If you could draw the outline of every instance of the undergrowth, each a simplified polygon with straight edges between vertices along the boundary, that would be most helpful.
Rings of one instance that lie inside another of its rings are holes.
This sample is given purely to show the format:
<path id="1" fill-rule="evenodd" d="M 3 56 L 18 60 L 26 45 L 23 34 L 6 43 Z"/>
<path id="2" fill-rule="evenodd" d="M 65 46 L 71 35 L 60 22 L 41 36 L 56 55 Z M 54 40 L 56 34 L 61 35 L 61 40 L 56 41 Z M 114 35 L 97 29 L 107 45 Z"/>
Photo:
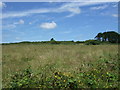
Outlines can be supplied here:
<path id="1" fill-rule="evenodd" d="M 75 73 L 65 72 L 54 71 L 52 75 L 47 76 L 43 76 L 45 75 L 41 73 L 34 74 L 36 73 L 33 73 L 31 68 L 30 67 L 24 70 L 17 72 L 13 75 L 11 75 L 11 80 L 7 88 L 71 88 L 69 89 L 76 88 L 118 88 L 118 72 L 117 74 L 118 69 L 117 62 L 115 63 L 107 61 L 109 60 L 104 59 L 100 59 L 95 63 L 93 64 L 92 69 L 86 72 L 81 72 L 74 74 Z M 109 69 L 110 68 L 112 69 Z"/>

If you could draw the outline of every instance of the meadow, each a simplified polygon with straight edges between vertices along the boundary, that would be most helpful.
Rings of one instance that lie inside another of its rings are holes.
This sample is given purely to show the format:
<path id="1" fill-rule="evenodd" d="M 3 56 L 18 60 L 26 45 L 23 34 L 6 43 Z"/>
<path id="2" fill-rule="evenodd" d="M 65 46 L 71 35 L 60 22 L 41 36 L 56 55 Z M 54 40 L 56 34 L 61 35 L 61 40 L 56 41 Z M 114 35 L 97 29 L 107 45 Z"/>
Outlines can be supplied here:
<path id="1" fill-rule="evenodd" d="M 42 44 L 16 44 L 10 45 L 2 45 L 2 66 L 3 88 L 118 88 L 118 82 L 119 84 L 118 77 L 118 59 L 120 59 L 118 56 L 118 45 L 84 45 L 80 44 L 74 45 L 62 45 Z"/>

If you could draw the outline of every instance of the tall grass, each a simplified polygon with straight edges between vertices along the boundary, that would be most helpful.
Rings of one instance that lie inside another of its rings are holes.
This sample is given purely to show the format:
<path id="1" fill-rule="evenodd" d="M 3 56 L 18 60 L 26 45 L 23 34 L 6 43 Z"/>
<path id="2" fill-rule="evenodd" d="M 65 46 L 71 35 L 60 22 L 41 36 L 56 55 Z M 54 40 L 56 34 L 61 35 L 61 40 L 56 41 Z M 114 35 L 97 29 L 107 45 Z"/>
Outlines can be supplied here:
<path id="1" fill-rule="evenodd" d="M 98 67 L 102 65 L 103 69 L 105 68 L 104 72 L 108 72 L 110 71 L 114 73 L 117 73 L 117 69 L 115 68 L 115 64 L 117 67 L 118 53 L 118 46 L 116 45 L 46 45 L 48 44 L 40 45 L 35 45 L 29 44 L 31 45 L 19 44 L 15 44 L 13 45 L 3 45 L 2 48 L 2 68 L 3 74 L 2 72 L 3 78 L 3 87 L 7 87 L 7 86 L 10 82 L 10 75 L 14 75 L 15 73 L 25 69 L 30 66 L 33 72 L 37 74 L 38 72 L 47 77 L 47 76 L 51 76 L 56 72 L 60 72 L 71 73 L 75 75 L 82 72 L 88 72 L 93 69 Z"/>

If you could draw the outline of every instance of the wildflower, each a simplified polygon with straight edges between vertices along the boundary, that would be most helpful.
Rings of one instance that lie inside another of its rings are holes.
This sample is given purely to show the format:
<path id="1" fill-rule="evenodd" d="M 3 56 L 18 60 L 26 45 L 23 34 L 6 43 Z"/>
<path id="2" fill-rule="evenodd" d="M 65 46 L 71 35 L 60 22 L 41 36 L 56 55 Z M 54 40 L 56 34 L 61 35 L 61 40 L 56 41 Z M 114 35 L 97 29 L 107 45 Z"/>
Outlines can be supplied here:
<path id="1" fill-rule="evenodd" d="M 63 73 L 63 75 L 68 77 L 68 74 L 67 73 Z"/>
<path id="2" fill-rule="evenodd" d="M 109 74 L 109 72 L 106 73 Z"/>
<path id="3" fill-rule="evenodd" d="M 59 79 L 61 79 L 61 77 L 56 77 Z"/>
<path id="4" fill-rule="evenodd" d="M 57 78 L 56 74 L 54 77 Z"/>
<path id="5" fill-rule="evenodd" d="M 108 88 L 108 86 L 105 87 Z"/>
<path id="6" fill-rule="evenodd" d="M 66 82 L 66 80 L 62 81 L 65 82 Z"/>

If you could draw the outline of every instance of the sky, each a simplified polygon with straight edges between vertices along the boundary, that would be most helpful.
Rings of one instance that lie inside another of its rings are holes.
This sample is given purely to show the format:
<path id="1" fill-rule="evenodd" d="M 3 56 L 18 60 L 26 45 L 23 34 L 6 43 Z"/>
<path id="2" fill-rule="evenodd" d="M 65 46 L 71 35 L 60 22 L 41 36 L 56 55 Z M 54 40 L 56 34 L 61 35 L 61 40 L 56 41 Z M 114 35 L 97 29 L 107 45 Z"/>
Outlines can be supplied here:
<path id="1" fill-rule="evenodd" d="M 92 39 L 100 32 L 110 31 L 114 31 L 118 32 L 118 3 L 116 2 L 0 2 L 0 7 L 2 10 L 2 17 L 0 14 L 0 18 L 2 21 L 2 43 L 20 42 L 23 41 L 48 41 L 52 38 L 53 38 L 58 41 L 72 41 L 70 40 L 78 41 L 82 41 Z"/>

